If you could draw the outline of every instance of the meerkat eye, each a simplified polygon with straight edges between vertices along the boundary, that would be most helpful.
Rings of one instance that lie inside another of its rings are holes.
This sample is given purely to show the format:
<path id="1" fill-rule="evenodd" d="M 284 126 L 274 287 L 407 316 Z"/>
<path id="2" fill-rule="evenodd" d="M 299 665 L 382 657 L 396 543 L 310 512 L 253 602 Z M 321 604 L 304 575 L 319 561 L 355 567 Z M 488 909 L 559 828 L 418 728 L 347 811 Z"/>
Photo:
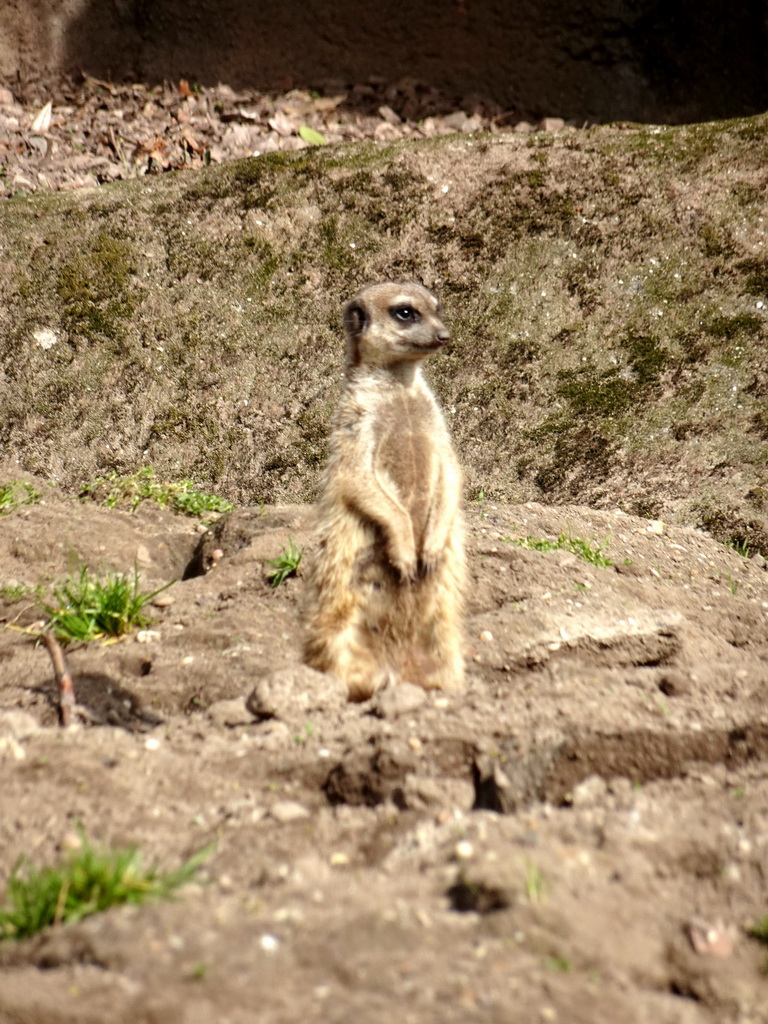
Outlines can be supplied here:
<path id="1" fill-rule="evenodd" d="M 394 307 L 391 311 L 393 316 L 400 321 L 404 323 L 414 323 L 419 321 L 420 315 L 414 308 L 406 305 Z"/>

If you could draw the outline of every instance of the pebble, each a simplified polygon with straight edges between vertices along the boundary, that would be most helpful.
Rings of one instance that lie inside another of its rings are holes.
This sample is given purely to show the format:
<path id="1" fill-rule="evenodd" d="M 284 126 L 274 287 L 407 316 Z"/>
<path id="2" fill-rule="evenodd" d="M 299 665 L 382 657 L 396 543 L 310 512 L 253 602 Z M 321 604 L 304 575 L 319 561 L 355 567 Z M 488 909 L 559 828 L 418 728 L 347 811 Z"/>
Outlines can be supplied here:
<path id="1" fill-rule="evenodd" d="M 374 697 L 369 707 L 370 711 L 379 717 L 385 719 L 394 718 L 410 713 L 425 704 L 427 700 L 427 695 L 423 688 L 405 682 L 398 685 L 386 687 L 378 692 Z"/>
<path id="2" fill-rule="evenodd" d="M 607 792 L 607 783 L 600 775 L 591 775 L 574 787 L 572 795 L 572 805 L 575 807 L 589 807 L 594 805 L 604 798 Z"/>
<path id="3" fill-rule="evenodd" d="M 283 801 L 279 801 L 272 805 L 269 811 L 272 818 L 283 824 L 309 817 L 309 810 L 303 805 L 296 801 L 287 800 Z"/>
<path id="4" fill-rule="evenodd" d="M 266 952 L 271 953 L 276 952 L 280 945 L 280 940 L 275 936 L 266 932 L 260 939 L 260 947 Z"/>
<path id="5" fill-rule="evenodd" d="M 345 707 L 349 698 L 346 685 L 331 675 L 319 672 L 305 665 L 291 665 L 262 677 L 244 703 L 251 715 L 259 719 L 274 718 L 289 720 L 304 719 L 313 712 L 326 711 Z"/>
<path id="6" fill-rule="evenodd" d="M 206 713 L 209 719 L 216 725 L 220 727 L 233 727 L 252 723 L 253 717 L 246 706 L 246 702 L 244 697 L 216 701 L 209 706 Z"/>
<path id="7" fill-rule="evenodd" d="M 21 710 L 11 710 L 0 713 L 0 736 L 5 736 L 18 740 L 22 740 L 41 731 L 41 727 L 35 718 L 30 714 Z"/>

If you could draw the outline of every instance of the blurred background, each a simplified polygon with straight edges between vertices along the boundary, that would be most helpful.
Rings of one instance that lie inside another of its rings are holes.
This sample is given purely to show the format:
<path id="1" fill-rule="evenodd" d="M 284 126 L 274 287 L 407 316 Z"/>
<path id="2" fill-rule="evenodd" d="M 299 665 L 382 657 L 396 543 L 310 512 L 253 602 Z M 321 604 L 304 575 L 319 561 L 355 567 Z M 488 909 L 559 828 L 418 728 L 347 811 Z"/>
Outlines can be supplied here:
<path id="1" fill-rule="evenodd" d="M 266 0 L 4 0 L 0 8 L 0 79 L 17 90 L 63 75 L 84 73 L 113 81 L 177 81 L 281 91 L 296 87 L 332 90 L 376 76 L 390 82 L 409 76 L 461 97 L 481 95 L 531 117 L 549 115 L 584 121 L 623 120 L 678 123 L 745 115 L 768 109 L 768 2 L 749 0 L 727 5 L 719 0 L 466 0 Z"/>

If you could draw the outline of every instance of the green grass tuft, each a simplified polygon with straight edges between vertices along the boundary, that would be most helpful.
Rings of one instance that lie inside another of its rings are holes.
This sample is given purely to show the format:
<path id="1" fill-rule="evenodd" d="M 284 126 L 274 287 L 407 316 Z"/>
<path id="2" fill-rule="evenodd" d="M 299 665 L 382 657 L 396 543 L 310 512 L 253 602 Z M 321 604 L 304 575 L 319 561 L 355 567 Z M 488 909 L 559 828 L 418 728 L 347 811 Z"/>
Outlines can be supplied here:
<path id="1" fill-rule="evenodd" d="M 135 628 L 145 628 L 151 621 L 143 610 L 152 599 L 172 583 L 167 584 L 151 592 L 144 592 L 139 589 L 139 578 L 137 570 L 132 574 L 110 573 L 94 577 L 84 565 L 79 572 L 54 588 L 52 593 L 53 603 L 41 605 L 49 620 L 46 625 L 61 642 L 87 642 L 98 638 L 122 636 Z"/>
<path id="2" fill-rule="evenodd" d="M 123 477 L 113 471 L 103 477 L 99 477 L 92 483 L 83 486 L 80 496 L 93 499 L 110 508 L 121 507 L 133 511 L 145 500 L 152 500 L 162 507 L 167 507 L 191 516 L 204 516 L 211 513 L 221 514 L 231 512 L 234 508 L 233 503 L 221 497 L 198 490 L 190 480 L 184 479 L 174 483 L 157 480 L 153 467 L 144 467 L 135 473 Z"/>
<path id="3" fill-rule="evenodd" d="M 31 485 L 25 482 L 13 482 L 0 485 L 0 515 L 8 514 L 19 507 L 36 503 L 41 499 L 42 495 Z"/>
<path id="4" fill-rule="evenodd" d="M 593 544 L 584 540 L 561 533 L 556 540 L 550 540 L 543 538 L 527 537 L 518 539 L 506 537 L 501 539 L 527 549 L 541 551 L 565 550 L 598 567 L 609 567 L 614 564 L 602 553 L 607 541 L 600 544 Z"/>
<path id="5" fill-rule="evenodd" d="M 273 567 L 273 571 L 267 574 L 271 587 L 278 587 L 289 577 L 296 574 L 301 563 L 303 552 L 289 537 L 287 545 L 282 548 L 281 554 L 278 558 L 268 560 L 268 564 Z"/>
<path id="6" fill-rule="evenodd" d="M 156 865 L 143 869 L 140 855 L 135 846 L 122 850 L 96 850 L 82 836 L 82 847 L 57 867 L 36 868 L 24 857 L 13 867 L 7 886 L 5 903 L 0 909 L 0 940 L 20 940 L 33 935 L 51 925 L 76 921 L 114 906 L 128 903 L 139 904 L 151 898 L 170 898 L 175 890 L 192 879 L 202 862 L 212 850 L 211 845 L 195 854 L 174 871 L 162 873 Z"/>

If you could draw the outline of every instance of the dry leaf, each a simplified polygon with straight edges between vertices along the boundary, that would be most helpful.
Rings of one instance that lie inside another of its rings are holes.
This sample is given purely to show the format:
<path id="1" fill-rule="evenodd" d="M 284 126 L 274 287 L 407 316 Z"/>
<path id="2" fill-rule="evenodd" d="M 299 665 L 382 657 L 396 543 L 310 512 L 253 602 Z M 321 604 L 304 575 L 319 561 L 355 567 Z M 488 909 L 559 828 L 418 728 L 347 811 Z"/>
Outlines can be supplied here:
<path id="1" fill-rule="evenodd" d="M 52 114 L 52 101 L 49 100 L 39 111 L 32 124 L 32 130 L 36 132 L 46 132 L 50 126 Z"/>
<path id="2" fill-rule="evenodd" d="M 193 91 L 190 87 L 188 81 L 185 79 L 180 79 L 178 86 L 178 92 L 181 97 L 187 98 L 193 95 Z"/>
<path id="3" fill-rule="evenodd" d="M 401 119 L 397 113 L 388 105 L 379 106 L 378 112 L 383 119 L 393 125 L 398 125 L 401 123 Z"/>
<path id="4" fill-rule="evenodd" d="M 284 137 L 292 135 L 295 130 L 295 125 L 283 112 L 277 111 L 273 117 L 269 119 L 269 125 L 280 135 Z"/>

